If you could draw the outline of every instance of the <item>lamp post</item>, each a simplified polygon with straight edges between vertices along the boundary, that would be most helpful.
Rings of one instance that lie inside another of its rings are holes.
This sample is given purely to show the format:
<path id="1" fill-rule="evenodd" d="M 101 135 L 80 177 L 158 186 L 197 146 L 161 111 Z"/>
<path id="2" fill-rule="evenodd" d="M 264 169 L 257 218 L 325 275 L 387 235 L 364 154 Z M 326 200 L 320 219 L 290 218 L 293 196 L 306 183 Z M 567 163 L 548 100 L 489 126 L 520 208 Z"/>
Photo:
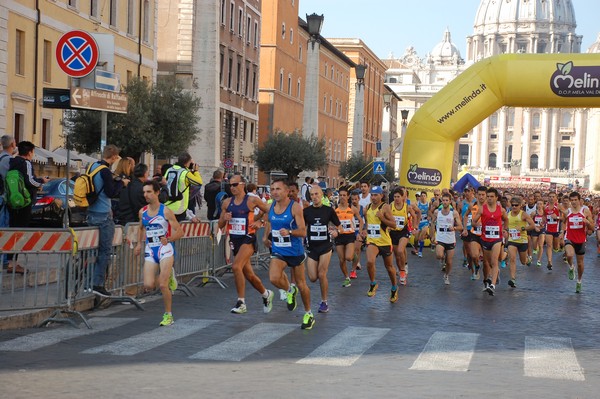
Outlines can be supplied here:
<path id="1" fill-rule="evenodd" d="M 304 103 L 303 114 L 303 137 L 308 138 L 314 135 L 318 137 L 318 118 L 319 76 L 320 34 L 325 16 L 314 13 L 310 15 L 306 14 L 308 32 L 310 36 L 309 40 L 310 46 L 307 47 L 307 60 Z"/>
<path id="2" fill-rule="evenodd" d="M 403 148 L 406 131 L 407 125 L 407 121 L 409 113 L 409 110 L 405 109 L 401 110 L 401 119 L 402 117 L 401 126 L 401 134 L 400 143 L 398 148 L 399 158 L 399 165 L 401 166 L 402 164 Z"/>
<path id="3" fill-rule="evenodd" d="M 355 69 L 356 81 L 355 86 L 354 109 L 354 120 L 352 140 L 352 154 L 356 153 L 363 152 L 364 117 L 364 79 L 366 71 L 366 65 L 360 64 L 356 64 Z"/>

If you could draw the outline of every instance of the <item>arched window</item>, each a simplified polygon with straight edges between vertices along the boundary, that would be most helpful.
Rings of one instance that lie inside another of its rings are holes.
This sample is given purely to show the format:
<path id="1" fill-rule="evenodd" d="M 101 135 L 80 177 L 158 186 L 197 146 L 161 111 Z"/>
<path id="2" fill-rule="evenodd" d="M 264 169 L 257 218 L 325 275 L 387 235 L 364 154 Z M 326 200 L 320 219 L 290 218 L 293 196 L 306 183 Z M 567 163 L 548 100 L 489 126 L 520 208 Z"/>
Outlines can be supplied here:
<path id="1" fill-rule="evenodd" d="M 530 169 L 538 169 L 539 167 L 538 160 L 539 162 L 538 155 L 534 154 L 533 154 L 530 157 Z"/>
<path id="2" fill-rule="evenodd" d="M 491 168 L 496 168 L 497 166 L 497 155 L 494 153 L 490 153 L 488 159 L 488 167 Z"/>

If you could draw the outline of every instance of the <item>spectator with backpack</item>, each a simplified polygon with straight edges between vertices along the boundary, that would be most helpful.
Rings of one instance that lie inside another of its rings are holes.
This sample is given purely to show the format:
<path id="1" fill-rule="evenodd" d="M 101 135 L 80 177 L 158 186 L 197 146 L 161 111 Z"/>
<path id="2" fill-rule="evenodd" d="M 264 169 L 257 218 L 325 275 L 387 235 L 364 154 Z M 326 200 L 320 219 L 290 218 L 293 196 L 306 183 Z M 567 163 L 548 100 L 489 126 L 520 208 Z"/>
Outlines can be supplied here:
<path id="1" fill-rule="evenodd" d="M 300 195 L 302 202 L 306 202 L 306 203 L 310 204 L 311 200 L 310 195 L 310 189 L 312 185 L 313 183 L 314 185 L 314 178 L 307 176 L 306 178 L 305 176 L 305 181 L 302 185 Z"/>
<path id="2" fill-rule="evenodd" d="M 88 169 L 88 174 L 92 174 L 96 169 L 100 168 L 99 172 L 95 173 L 93 177 L 94 192 L 93 196 L 88 196 L 89 206 L 87 212 L 87 221 L 89 226 L 99 227 L 99 244 L 97 261 L 94 269 L 93 282 L 93 292 L 102 296 L 110 296 L 110 294 L 105 288 L 105 281 L 112 251 L 112 244 L 115 228 L 111 206 L 111 198 L 118 196 L 122 188 L 128 185 L 130 181 L 127 177 L 115 180 L 110 168 L 112 164 L 118 161 L 120 150 L 117 146 L 111 144 L 106 146 L 103 151 L 103 159 L 92 164 Z"/>
<path id="3" fill-rule="evenodd" d="M 179 155 L 177 163 L 167 170 L 164 176 L 167 182 L 168 198 L 165 204 L 168 208 L 172 210 L 178 222 L 186 220 L 190 197 L 190 186 L 201 186 L 203 183 L 202 178 L 190 154 L 186 152 Z"/>
<path id="4" fill-rule="evenodd" d="M 38 189 L 50 179 L 46 177 L 39 178 L 34 175 L 32 161 L 34 155 L 35 145 L 28 141 L 23 141 L 17 144 L 18 151 L 18 155 L 9 160 L 9 169 L 5 177 L 5 192 L 9 213 L 9 223 L 10 227 L 29 227 L 31 220 L 31 213 Z M 9 273 L 11 272 L 23 274 L 25 271 L 22 266 L 16 264 L 16 255 L 8 268 Z"/>
<path id="5" fill-rule="evenodd" d="M 223 170 L 218 169 L 213 172 L 213 176 L 210 182 L 205 186 L 204 197 L 207 207 L 207 218 L 209 221 L 218 220 L 220 216 L 221 206 L 224 200 L 232 196 L 229 185 L 223 180 L 224 174 Z"/>
<path id="6" fill-rule="evenodd" d="M 0 228 L 9 227 L 9 214 L 4 191 L 4 180 L 9 169 L 9 162 L 16 150 L 16 143 L 13 137 L 9 135 L 3 135 L 0 139 L 0 144 L 2 147 L 2 152 L 0 152 Z M 0 256 L 0 261 L 2 259 L 3 269 L 7 269 L 9 265 L 9 261 L 8 256 Z"/>

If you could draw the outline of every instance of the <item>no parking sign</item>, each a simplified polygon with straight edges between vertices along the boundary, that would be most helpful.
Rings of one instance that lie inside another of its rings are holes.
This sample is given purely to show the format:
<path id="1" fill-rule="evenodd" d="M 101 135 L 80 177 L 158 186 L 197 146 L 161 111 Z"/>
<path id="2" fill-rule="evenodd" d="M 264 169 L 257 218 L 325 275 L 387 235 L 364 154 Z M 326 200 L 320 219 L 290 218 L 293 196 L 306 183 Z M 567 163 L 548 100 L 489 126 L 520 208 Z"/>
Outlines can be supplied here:
<path id="1" fill-rule="evenodd" d="M 95 40 L 89 33 L 79 30 L 75 30 L 66 33 L 59 39 L 56 49 L 56 57 L 59 67 L 68 75 L 72 77 L 79 78 L 86 76 L 92 72 L 96 68 L 99 56 L 99 51 L 98 46 Z"/>

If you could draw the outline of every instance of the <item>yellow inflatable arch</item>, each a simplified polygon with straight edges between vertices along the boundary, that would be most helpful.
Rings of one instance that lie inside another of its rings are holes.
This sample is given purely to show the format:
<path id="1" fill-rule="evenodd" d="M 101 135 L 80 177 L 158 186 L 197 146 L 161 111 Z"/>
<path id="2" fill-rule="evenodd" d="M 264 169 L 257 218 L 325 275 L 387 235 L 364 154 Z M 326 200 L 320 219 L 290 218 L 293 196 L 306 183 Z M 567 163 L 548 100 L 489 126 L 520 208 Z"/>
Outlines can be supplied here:
<path id="1" fill-rule="evenodd" d="M 600 107 L 600 54 L 504 54 L 485 59 L 471 66 L 425 103 L 413 116 L 407 128 L 403 147 L 400 174 L 400 184 L 412 190 L 431 190 L 450 186 L 455 143 L 458 139 L 502 106 L 527 107 Z"/>

